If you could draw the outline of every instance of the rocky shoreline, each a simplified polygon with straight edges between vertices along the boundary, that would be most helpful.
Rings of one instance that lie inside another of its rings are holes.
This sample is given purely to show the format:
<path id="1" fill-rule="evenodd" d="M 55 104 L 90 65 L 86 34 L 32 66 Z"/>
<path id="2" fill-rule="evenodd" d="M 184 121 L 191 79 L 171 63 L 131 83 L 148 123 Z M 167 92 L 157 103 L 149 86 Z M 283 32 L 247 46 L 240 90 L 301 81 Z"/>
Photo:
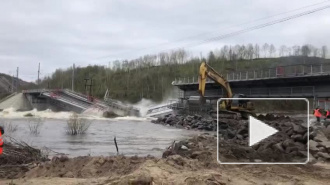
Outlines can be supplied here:
<path id="1" fill-rule="evenodd" d="M 309 136 L 307 130 L 307 124 L 303 121 L 298 119 L 294 119 L 287 116 L 277 116 L 271 114 L 259 115 L 257 119 L 261 120 L 280 131 L 274 135 L 251 147 L 248 146 L 249 139 L 248 120 L 223 119 L 219 120 L 219 152 L 222 158 L 221 161 L 230 162 L 236 161 L 253 162 L 261 162 L 265 161 L 270 162 L 305 162 L 309 154 L 310 161 L 330 161 L 330 125 L 326 124 L 317 126 L 311 126 L 309 129 Z M 217 131 L 217 119 L 205 118 L 200 115 L 199 114 L 185 116 L 179 115 L 167 115 L 159 118 L 152 123 L 155 123 L 178 128 L 199 130 L 208 131 Z M 180 147 L 177 146 L 165 155 L 170 155 L 170 153 L 179 153 Z M 310 150 L 308 155 L 307 148 L 307 142 L 309 138 L 309 148 Z M 190 147 L 183 144 L 184 149 Z"/>
<path id="2" fill-rule="evenodd" d="M 183 128 L 188 130 L 192 129 L 210 131 L 216 131 L 217 129 L 216 125 L 217 121 L 217 120 L 210 117 L 206 118 L 198 114 L 192 115 L 182 116 L 184 115 L 177 115 L 169 114 L 162 117 L 157 118 L 157 120 L 152 120 L 152 123 L 165 125 L 168 126 L 172 126 L 178 128 Z"/>

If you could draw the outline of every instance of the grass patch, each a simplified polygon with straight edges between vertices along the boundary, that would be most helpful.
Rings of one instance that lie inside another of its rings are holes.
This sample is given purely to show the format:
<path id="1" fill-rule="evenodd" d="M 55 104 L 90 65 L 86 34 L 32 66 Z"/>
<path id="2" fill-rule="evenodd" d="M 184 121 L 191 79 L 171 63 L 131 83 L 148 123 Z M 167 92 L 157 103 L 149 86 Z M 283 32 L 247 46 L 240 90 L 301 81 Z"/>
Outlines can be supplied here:
<path id="1" fill-rule="evenodd" d="M 91 124 L 91 122 L 89 120 L 81 118 L 75 113 L 73 113 L 70 117 L 68 121 L 67 122 L 67 128 L 66 133 L 70 135 L 72 135 L 85 134 L 86 132 L 89 128 Z"/>
<path id="2" fill-rule="evenodd" d="M 30 122 L 29 127 L 30 134 L 37 135 L 41 134 L 40 133 L 40 130 L 42 125 L 44 122 L 45 121 L 41 118 L 35 118 L 37 119 L 33 119 L 28 122 Z"/>

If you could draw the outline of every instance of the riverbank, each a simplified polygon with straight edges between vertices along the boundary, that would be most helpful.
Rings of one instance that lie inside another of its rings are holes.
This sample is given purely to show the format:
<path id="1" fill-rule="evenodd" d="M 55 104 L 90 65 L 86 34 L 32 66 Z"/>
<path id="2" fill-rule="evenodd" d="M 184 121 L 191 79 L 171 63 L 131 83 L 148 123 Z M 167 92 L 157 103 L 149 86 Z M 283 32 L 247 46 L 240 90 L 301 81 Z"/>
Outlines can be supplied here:
<path id="1" fill-rule="evenodd" d="M 218 165 L 216 158 L 216 136 L 208 134 L 203 134 L 192 138 L 176 142 L 169 147 L 164 153 L 163 158 L 156 158 L 151 156 L 145 157 L 128 157 L 122 156 L 100 157 L 78 157 L 74 158 L 56 157 L 51 161 L 36 164 L 24 174 L 19 174 L 12 180 L 0 180 L 0 184 L 8 184 L 12 182 L 15 184 L 74 184 L 78 184 L 82 185 L 93 184 L 105 185 L 110 184 L 266 184 L 326 184 L 330 184 L 330 165 L 327 163 L 319 163 L 303 165 Z"/>
<path id="2" fill-rule="evenodd" d="M 311 140 L 314 144 L 310 145 L 310 152 L 311 159 L 309 163 L 305 165 L 220 165 L 217 161 L 217 136 L 216 132 L 210 132 L 193 136 L 187 139 L 182 139 L 174 142 L 164 150 L 162 157 L 154 157 L 152 156 L 140 157 L 135 156 L 131 157 L 121 155 L 115 156 L 101 156 L 97 157 L 87 156 L 83 156 L 71 158 L 61 155 L 53 157 L 51 161 L 30 163 L 28 167 L 25 171 L 8 176 L 4 176 L 5 179 L 0 180 L 0 184 L 34 184 L 39 185 L 62 184 L 82 185 L 93 184 L 103 185 L 114 184 L 206 184 L 279 184 L 330 184 L 330 165 L 328 156 L 330 152 L 328 145 L 329 141 L 330 126 L 326 125 L 314 125 L 309 136 Z M 289 143 L 291 147 L 284 146 L 285 142 L 280 139 L 281 146 L 277 143 L 264 143 L 271 149 L 275 151 L 278 146 L 291 149 L 304 143 L 305 133 L 305 128 L 301 122 L 287 117 L 275 117 L 270 115 L 258 118 L 270 122 L 271 126 L 282 128 L 291 137 L 286 139 L 292 139 L 293 143 Z M 223 120 L 220 125 L 221 127 L 219 134 L 224 138 L 230 138 L 231 144 L 236 143 L 242 143 L 246 142 L 246 128 L 243 121 Z M 223 150 L 219 150 L 223 152 L 231 153 L 242 146 L 233 145 L 231 148 L 219 144 Z M 225 159 L 240 159 L 236 155 L 225 155 Z M 239 157 L 248 159 L 248 154 Z M 260 147 L 265 147 L 262 143 Z M 0 166 L 0 171 L 4 168 Z"/>

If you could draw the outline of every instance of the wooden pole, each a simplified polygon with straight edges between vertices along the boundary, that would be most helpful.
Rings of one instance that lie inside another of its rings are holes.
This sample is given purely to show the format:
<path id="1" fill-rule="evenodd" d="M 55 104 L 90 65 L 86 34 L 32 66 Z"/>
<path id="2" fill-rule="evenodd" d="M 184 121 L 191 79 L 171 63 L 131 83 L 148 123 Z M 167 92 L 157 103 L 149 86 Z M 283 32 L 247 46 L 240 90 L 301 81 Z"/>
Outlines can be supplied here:
<path id="1" fill-rule="evenodd" d="M 116 137 L 114 137 L 114 142 L 116 147 L 117 153 L 117 155 L 119 155 L 119 151 L 118 146 L 116 141 Z"/>

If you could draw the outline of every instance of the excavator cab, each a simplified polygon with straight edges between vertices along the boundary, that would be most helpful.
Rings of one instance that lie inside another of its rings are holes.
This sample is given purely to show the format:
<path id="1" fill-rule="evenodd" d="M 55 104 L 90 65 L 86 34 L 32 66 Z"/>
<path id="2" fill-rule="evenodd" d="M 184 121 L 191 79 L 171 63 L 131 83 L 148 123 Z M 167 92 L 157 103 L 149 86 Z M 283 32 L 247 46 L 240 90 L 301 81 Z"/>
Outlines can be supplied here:
<path id="1" fill-rule="evenodd" d="M 242 109 L 251 111 L 254 110 L 254 104 L 250 101 L 247 99 L 243 99 L 241 98 L 246 98 L 246 96 L 242 94 L 234 94 L 233 99 L 231 103 L 231 108 L 234 109 Z"/>

